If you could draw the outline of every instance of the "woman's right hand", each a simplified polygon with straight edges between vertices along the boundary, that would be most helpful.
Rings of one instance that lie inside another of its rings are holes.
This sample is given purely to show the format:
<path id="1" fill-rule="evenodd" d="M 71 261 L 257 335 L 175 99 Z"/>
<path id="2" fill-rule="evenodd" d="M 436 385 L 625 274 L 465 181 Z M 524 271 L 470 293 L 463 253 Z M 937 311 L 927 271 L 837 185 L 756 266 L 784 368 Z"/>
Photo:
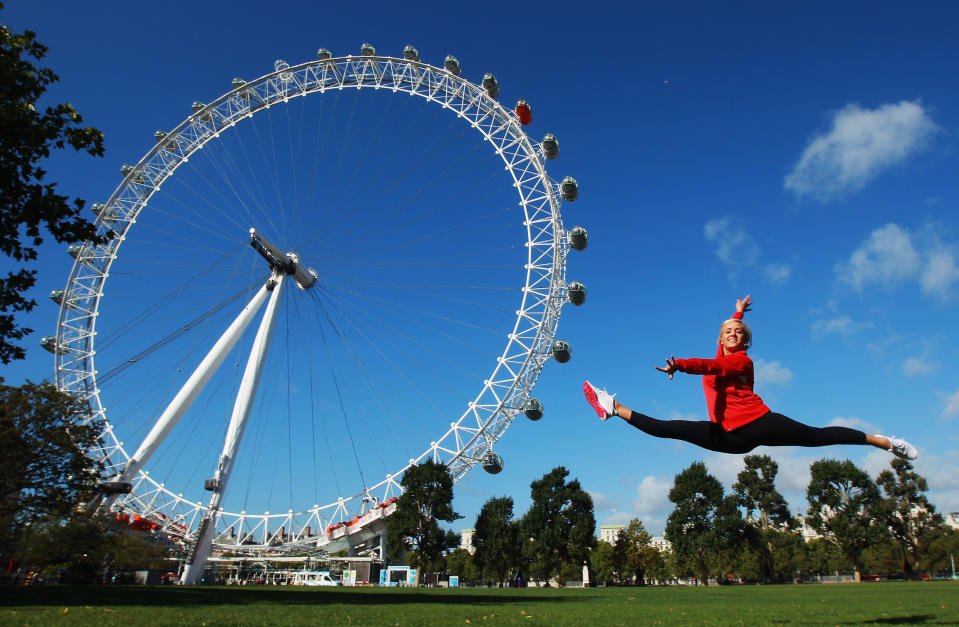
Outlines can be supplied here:
<path id="1" fill-rule="evenodd" d="M 736 308 L 736 312 L 743 313 L 750 310 L 750 306 L 752 305 L 751 295 L 747 295 L 746 297 L 741 299 L 737 299 Z"/>
<path id="2" fill-rule="evenodd" d="M 674 372 L 678 371 L 678 367 L 675 360 L 675 358 L 672 354 L 666 361 L 667 366 L 665 368 L 657 366 L 654 368 L 656 369 L 667 374 L 668 374 L 670 380 L 672 380 Z"/>

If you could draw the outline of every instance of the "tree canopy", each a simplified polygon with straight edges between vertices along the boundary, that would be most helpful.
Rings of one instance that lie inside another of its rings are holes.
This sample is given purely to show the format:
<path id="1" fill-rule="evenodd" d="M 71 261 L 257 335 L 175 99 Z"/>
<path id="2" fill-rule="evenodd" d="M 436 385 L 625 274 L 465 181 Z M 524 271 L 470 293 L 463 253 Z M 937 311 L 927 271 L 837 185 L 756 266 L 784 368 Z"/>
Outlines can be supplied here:
<path id="1" fill-rule="evenodd" d="M 519 557 L 519 524 L 513 520 L 513 497 L 490 498 L 483 506 L 477 518 L 473 539 L 475 551 L 473 557 L 477 565 L 491 575 L 499 583 L 505 581 L 508 572 L 515 567 Z"/>
<path id="2" fill-rule="evenodd" d="M 94 239 L 94 224 L 82 216 L 84 201 L 59 194 L 54 183 L 46 181 L 46 173 L 41 164 L 55 150 L 70 148 L 96 156 L 103 156 L 103 135 L 98 129 L 82 125 L 83 119 L 70 103 L 64 103 L 38 108 L 37 103 L 50 85 L 60 79 L 52 70 L 37 66 L 49 49 L 37 41 L 34 32 L 12 33 L 5 25 L 0 25 L 0 252 L 22 265 L 35 259 L 46 230 L 59 244 Z M 24 358 L 26 352 L 18 342 L 33 331 L 15 321 L 15 313 L 31 311 L 37 302 L 27 297 L 27 292 L 36 284 L 36 269 L 21 267 L 0 278 L 0 360 L 4 363 Z"/>
<path id="3" fill-rule="evenodd" d="M 724 550 L 730 549 L 741 543 L 742 520 L 736 505 L 735 496 L 726 497 L 720 481 L 708 473 L 704 462 L 695 462 L 677 476 L 667 498 L 677 506 L 668 518 L 665 530 L 666 539 L 671 542 L 674 554 L 679 558 L 690 562 L 704 584 L 708 579 L 711 561 Z"/>
<path id="4" fill-rule="evenodd" d="M 813 463 L 810 468 L 811 478 L 807 491 L 809 505 L 807 521 L 811 527 L 829 541 L 836 545 L 858 572 L 862 567 L 862 552 L 888 531 L 876 519 L 879 496 L 877 487 L 867 473 L 848 460 L 823 459 Z"/>
<path id="5" fill-rule="evenodd" d="M 902 548 L 903 554 L 902 567 L 907 576 L 913 576 L 922 568 L 922 549 L 933 542 L 942 533 L 943 519 L 925 495 L 928 485 L 926 479 L 915 472 L 911 463 L 905 459 L 897 458 L 891 461 L 892 470 L 885 470 L 877 477 L 877 483 L 884 494 L 881 503 L 883 519 L 893 538 Z"/>
<path id="6" fill-rule="evenodd" d="M 453 532 L 441 529 L 437 521 L 451 522 L 462 517 L 452 508 L 453 490 L 453 480 L 445 465 L 429 460 L 424 463 L 412 466 L 405 472 L 401 482 L 404 492 L 397 500 L 397 510 L 388 518 L 387 529 L 388 544 L 392 547 L 400 547 L 409 552 L 412 559 L 411 564 L 416 565 L 421 574 L 427 567 L 438 563 L 444 552 L 456 547 L 459 543 L 459 536 Z"/>
<path id="7" fill-rule="evenodd" d="M 560 465 L 539 479 L 531 483 L 531 506 L 521 523 L 521 541 L 524 559 L 530 565 L 530 577 L 546 582 L 555 577 L 561 577 L 564 566 L 571 565 L 580 568 L 588 559 L 590 550 L 595 546 L 595 520 L 592 500 L 589 494 L 582 489 L 578 480 L 565 481 L 570 471 Z"/>
<path id="8" fill-rule="evenodd" d="M 87 409 L 83 403 L 58 391 L 49 383 L 36 384 L 28 382 L 18 388 L 0 384 L 0 555 L 8 556 L 13 554 L 26 526 L 45 519 L 64 519 L 69 517 L 80 502 L 89 499 L 94 492 L 99 473 L 94 461 L 83 452 L 94 444 L 99 431 L 96 423 L 88 421 Z"/>

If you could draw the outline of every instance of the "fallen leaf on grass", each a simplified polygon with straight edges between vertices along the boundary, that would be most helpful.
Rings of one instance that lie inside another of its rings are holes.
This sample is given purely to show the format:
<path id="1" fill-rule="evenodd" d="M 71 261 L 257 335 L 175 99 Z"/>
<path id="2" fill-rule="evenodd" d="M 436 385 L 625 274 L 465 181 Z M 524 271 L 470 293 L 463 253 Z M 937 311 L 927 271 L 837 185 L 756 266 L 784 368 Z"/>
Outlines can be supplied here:
<path id="1" fill-rule="evenodd" d="M 61 614 L 65 614 L 68 613 L 68 608 L 63 608 L 61 612 Z"/>
<path id="2" fill-rule="evenodd" d="M 106 613 L 115 613 L 115 611 L 107 608 L 105 608 L 102 610 Z"/>

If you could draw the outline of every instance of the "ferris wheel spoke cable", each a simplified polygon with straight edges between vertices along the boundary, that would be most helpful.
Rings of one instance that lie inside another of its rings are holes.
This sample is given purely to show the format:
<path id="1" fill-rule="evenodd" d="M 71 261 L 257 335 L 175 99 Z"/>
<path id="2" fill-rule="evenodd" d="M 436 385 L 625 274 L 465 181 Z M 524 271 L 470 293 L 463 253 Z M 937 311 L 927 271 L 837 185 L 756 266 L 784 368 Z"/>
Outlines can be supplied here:
<path id="1" fill-rule="evenodd" d="M 270 215 L 261 193 L 256 193 L 247 181 L 251 180 L 256 181 L 255 171 L 242 171 L 235 159 L 232 151 L 225 149 L 221 151 L 212 150 L 203 152 L 205 156 L 219 176 L 223 186 L 227 187 L 236 199 L 231 201 L 220 194 L 231 215 L 235 213 L 240 216 L 234 220 L 235 224 L 244 225 L 248 228 L 250 224 L 260 224 L 259 216 Z M 232 181 L 239 181 L 243 189 L 237 189 Z M 256 207 L 256 213 L 251 209 L 251 203 Z M 219 191 L 221 186 L 217 185 L 215 191 Z M 242 147 L 244 142 L 236 142 Z"/>
<path id="2" fill-rule="evenodd" d="M 317 294 L 311 293 L 317 310 L 322 313 L 324 318 L 337 333 L 337 335 L 348 354 L 363 382 L 370 397 L 377 406 L 381 416 L 385 418 L 392 432 L 408 457 L 412 458 L 404 440 L 398 434 L 393 416 L 394 412 L 387 410 L 390 405 L 384 402 L 384 391 L 381 386 L 376 384 L 376 378 L 371 376 L 372 370 L 367 363 L 361 356 L 362 352 L 353 347 L 333 320 L 329 310 L 325 307 Z M 373 448 L 383 468 L 387 470 L 375 438 L 370 433 L 364 420 L 363 425 L 366 430 Z M 424 432 L 420 432 L 424 437 L 428 437 Z M 398 406 L 395 402 L 391 406 Z M 317 317 L 322 326 L 322 321 Z"/>
<path id="3" fill-rule="evenodd" d="M 445 412 L 435 404 L 431 397 L 427 394 L 413 381 L 408 376 L 404 369 L 400 367 L 384 353 L 378 342 L 374 341 L 358 327 L 353 323 L 355 322 L 345 315 L 345 322 L 351 326 L 356 331 L 358 335 L 383 361 L 386 364 L 420 396 L 427 404 L 435 410 L 438 416 L 444 416 Z"/>
<path id="4" fill-rule="evenodd" d="M 214 315 L 249 292 L 249 287 L 247 286 L 212 308 L 203 312 L 195 318 L 184 325 L 180 325 L 177 329 L 130 357 L 123 363 L 106 372 L 99 380 L 102 384 L 126 369 L 133 364 L 173 341 L 189 331 L 195 326 Z"/>

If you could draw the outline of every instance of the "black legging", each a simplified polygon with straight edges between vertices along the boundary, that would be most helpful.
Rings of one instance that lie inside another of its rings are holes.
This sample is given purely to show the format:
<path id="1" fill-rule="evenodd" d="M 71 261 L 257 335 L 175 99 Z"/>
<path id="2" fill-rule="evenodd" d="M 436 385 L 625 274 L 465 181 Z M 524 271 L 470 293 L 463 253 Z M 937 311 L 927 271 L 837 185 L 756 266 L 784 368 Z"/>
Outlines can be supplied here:
<path id="1" fill-rule="evenodd" d="M 761 445 L 772 446 L 793 446 L 816 447 L 837 444 L 866 445 L 866 433 L 846 427 L 811 427 L 774 412 L 770 412 L 747 424 L 727 433 L 720 424 L 709 421 L 659 420 L 633 411 L 628 421 L 633 426 L 652 436 L 686 441 L 709 450 L 726 453 L 746 453 Z"/>

